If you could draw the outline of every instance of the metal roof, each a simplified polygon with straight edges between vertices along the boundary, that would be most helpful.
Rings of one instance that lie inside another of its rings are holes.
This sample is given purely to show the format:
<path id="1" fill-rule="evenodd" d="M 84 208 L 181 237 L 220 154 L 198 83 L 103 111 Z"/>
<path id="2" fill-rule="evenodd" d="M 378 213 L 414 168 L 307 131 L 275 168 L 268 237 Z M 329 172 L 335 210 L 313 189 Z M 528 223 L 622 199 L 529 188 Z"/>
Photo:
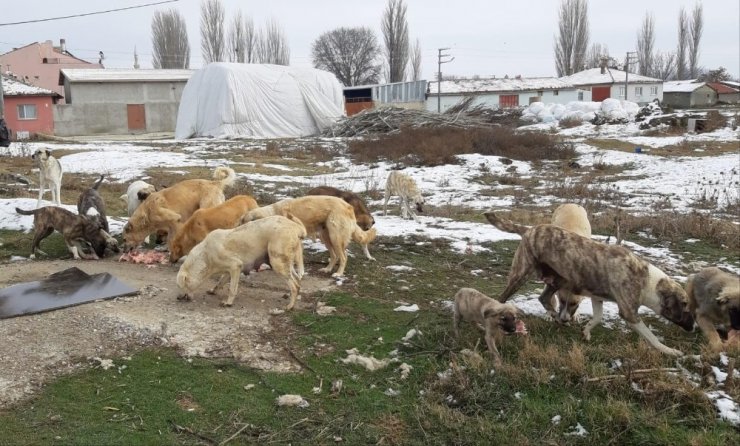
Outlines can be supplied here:
<path id="1" fill-rule="evenodd" d="M 664 82 L 663 91 L 665 93 L 690 93 L 703 86 L 706 85 L 704 82 L 699 82 L 695 79 L 688 80 L 670 81 Z"/>
<path id="2" fill-rule="evenodd" d="M 573 75 L 561 77 L 560 79 L 573 85 L 578 86 L 606 84 L 624 84 L 627 72 L 612 68 L 606 68 L 604 73 L 601 73 L 601 68 L 592 68 L 572 74 Z M 663 80 L 640 75 L 633 73 L 629 73 L 628 79 L 629 83 L 663 83 Z"/>
<path id="3" fill-rule="evenodd" d="M 538 78 L 523 78 L 519 77 L 509 78 L 491 78 L 461 79 L 443 80 L 441 83 L 441 95 L 452 94 L 523 91 L 550 90 L 572 89 L 573 85 L 560 79 L 548 77 Z M 429 81 L 429 95 L 437 95 L 438 81 Z"/>
<path id="4" fill-rule="evenodd" d="M 176 69 L 61 69 L 60 78 L 65 78 L 72 82 L 140 82 L 144 81 L 155 82 L 164 82 L 181 81 L 186 82 L 191 76 L 194 70 Z"/>

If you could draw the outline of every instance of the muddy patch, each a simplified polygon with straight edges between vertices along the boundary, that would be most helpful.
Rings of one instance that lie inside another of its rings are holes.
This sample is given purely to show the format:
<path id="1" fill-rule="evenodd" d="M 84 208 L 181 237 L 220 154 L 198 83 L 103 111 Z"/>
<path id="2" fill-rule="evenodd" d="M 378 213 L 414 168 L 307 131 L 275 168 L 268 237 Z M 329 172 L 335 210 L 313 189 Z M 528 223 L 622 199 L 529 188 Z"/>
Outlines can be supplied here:
<path id="1" fill-rule="evenodd" d="M 238 295 L 232 308 L 220 307 L 221 294 L 214 296 L 205 294 L 206 286 L 189 302 L 180 302 L 175 298 L 178 292 L 175 280 L 178 267 L 167 265 L 151 267 L 117 262 L 113 260 L 82 262 L 58 260 L 18 262 L 0 265 L 0 288 L 23 282 L 39 280 L 53 273 L 75 266 L 89 274 L 107 272 L 140 291 L 137 295 L 96 302 L 39 314 L 0 320 L 0 382 L 0 407 L 6 407 L 33 394 L 45 383 L 57 376 L 77 370 L 90 364 L 99 365 L 107 358 L 129 354 L 147 346 L 164 346 L 176 348 L 183 356 L 218 357 L 233 358 L 250 367 L 276 371 L 292 371 L 300 369 L 281 346 L 279 328 L 287 317 L 283 314 L 271 315 L 274 310 L 283 307 L 288 301 L 282 297 L 288 291 L 284 280 L 269 270 L 242 278 Z M 327 276 L 318 274 L 304 276 L 301 293 L 304 299 L 298 301 L 296 311 L 310 311 L 313 292 L 329 290 L 334 284 Z"/>

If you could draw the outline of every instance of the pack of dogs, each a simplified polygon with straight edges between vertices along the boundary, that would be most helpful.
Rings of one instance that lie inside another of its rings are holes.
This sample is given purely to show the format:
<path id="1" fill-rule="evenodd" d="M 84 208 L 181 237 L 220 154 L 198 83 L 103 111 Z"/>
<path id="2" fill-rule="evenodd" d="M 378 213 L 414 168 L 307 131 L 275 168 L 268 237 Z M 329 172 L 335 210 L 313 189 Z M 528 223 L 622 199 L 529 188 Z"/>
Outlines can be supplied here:
<path id="1" fill-rule="evenodd" d="M 615 303 L 623 320 L 650 345 L 666 355 L 679 356 L 682 352 L 664 345 L 639 316 L 638 310 L 642 305 L 689 332 L 697 325 L 706 337 L 710 351 L 718 352 L 730 345 L 740 345 L 740 276 L 716 267 L 708 267 L 689 277 L 685 287 L 659 269 L 621 245 L 612 245 L 593 240 L 586 209 L 570 202 L 556 208 L 549 223 L 529 227 L 509 221 L 492 212 L 483 213 L 487 221 L 500 230 L 520 235 L 521 239 L 512 261 L 505 288 L 495 300 L 472 288 L 461 288 L 453 298 L 453 333 L 458 336 L 461 322 L 466 320 L 484 332 L 484 339 L 494 362 L 501 360 L 496 344 L 506 334 L 526 334 L 521 310 L 507 301 L 533 277 L 545 285 L 538 299 L 551 319 L 563 325 L 574 321 L 581 301 L 590 298 L 594 314 L 582 329 L 585 341 L 591 339 L 591 330 L 602 322 L 604 300 Z M 172 265 L 180 264 L 176 280 L 181 292 L 177 299 L 187 301 L 211 277 L 217 277 L 216 285 L 207 291 L 212 294 L 229 281 L 229 289 L 221 305 L 232 306 L 238 293 L 240 274 L 258 270 L 265 264 L 286 280 L 289 300 L 285 310 L 295 308 L 304 271 L 303 239 L 315 236 L 327 247 L 329 262 L 320 272 L 342 278 L 348 263 L 347 248 L 351 241 L 359 244 L 366 258 L 374 261 L 367 246 L 377 238 L 376 222 L 363 199 L 356 193 L 327 186 L 312 188 L 305 196 L 284 199 L 262 207 L 249 195 L 236 195 L 226 200 L 224 189 L 234 185 L 238 175 L 230 167 L 216 167 L 211 179 L 188 179 L 159 190 L 143 180 L 133 181 L 121 198 L 126 204 L 128 220 L 123 229 L 123 251 L 132 259 L 153 233 L 165 241 Z M 108 252 L 120 253 L 119 243 L 110 233 L 105 204 L 98 190 L 104 180 L 103 175 L 78 196 L 77 215 L 61 206 L 62 165 L 48 149 L 37 150 L 32 157 L 40 171 L 37 210 L 15 209 L 21 215 L 34 215 L 34 227 L 30 258 L 42 253 L 39 243 L 55 231 L 60 232 L 73 259 L 100 259 Z M 413 177 L 392 169 L 385 185 L 383 216 L 392 197 L 398 197 L 401 218 L 419 220 L 425 201 Z M 45 190 L 49 189 L 54 206 L 41 206 Z"/>

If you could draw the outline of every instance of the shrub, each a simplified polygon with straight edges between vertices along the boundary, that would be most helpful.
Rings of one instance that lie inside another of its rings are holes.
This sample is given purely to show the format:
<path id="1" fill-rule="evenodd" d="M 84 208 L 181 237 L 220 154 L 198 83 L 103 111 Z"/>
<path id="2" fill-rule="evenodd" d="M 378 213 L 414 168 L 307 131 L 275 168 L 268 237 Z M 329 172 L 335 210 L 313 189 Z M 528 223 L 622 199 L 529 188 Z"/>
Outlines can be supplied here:
<path id="1" fill-rule="evenodd" d="M 716 110 L 712 110 L 706 113 L 706 120 L 704 128 L 704 132 L 710 132 L 726 127 L 728 123 L 728 118 L 723 115 Z"/>

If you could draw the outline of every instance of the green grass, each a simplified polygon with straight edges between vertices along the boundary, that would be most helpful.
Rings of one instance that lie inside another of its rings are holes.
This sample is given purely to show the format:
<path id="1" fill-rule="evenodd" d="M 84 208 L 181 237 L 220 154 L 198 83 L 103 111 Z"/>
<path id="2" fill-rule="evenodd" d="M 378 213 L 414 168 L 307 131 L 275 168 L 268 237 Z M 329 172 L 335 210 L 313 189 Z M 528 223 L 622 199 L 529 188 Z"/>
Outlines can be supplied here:
<path id="1" fill-rule="evenodd" d="M 525 318 L 531 335 L 524 337 L 507 337 L 498 344 L 505 363 L 494 368 L 485 351 L 479 332 L 469 324 L 462 325 L 460 340 L 451 335 L 451 315 L 440 302 L 448 299 L 462 286 L 474 287 L 492 296 L 501 291 L 517 241 L 489 244 L 493 251 L 472 255 L 454 254 L 444 242 L 382 238 L 371 248 L 378 262 L 361 261 L 359 249 L 352 247 L 355 258 L 349 262 L 346 282 L 339 291 L 315 297 L 337 308 L 337 312 L 325 318 L 303 309 L 283 316 L 288 329 L 279 331 L 294 356 L 307 366 L 301 373 L 282 374 L 250 369 L 231 361 L 180 358 L 173 350 L 145 349 L 127 359 L 117 358 L 112 369 L 92 368 L 51 382 L 38 397 L 0 413 L 1 444 L 219 444 L 240 431 L 228 444 L 334 444 L 337 436 L 346 444 L 733 444 L 738 429 L 716 419 L 715 409 L 702 392 L 678 377 L 663 373 L 589 382 L 584 379 L 624 372 L 609 370 L 610 362 L 618 357 L 629 368 L 675 367 L 675 360 L 660 355 L 631 332 L 605 327 L 595 328 L 591 343 L 581 341 L 579 326 L 562 327 L 535 317 Z M 699 333 L 688 333 L 648 317 L 650 325 L 673 347 L 698 354 L 704 341 Z M 400 361 L 374 373 L 339 361 L 351 347 L 380 359 L 397 349 Z M 310 402 L 309 408 L 278 408 L 274 401 L 279 395 L 300 394 Z M 715 359 L 706 357 L 702 364 L 682 360 L 682 366 L 700 374 Z M 422 310 L 417 313 L 393 312 L 398 302 L 417 303 Z M 402 361 L 414 367 L 408 380 L 401 380 L 397 368 Z M 399 340 L 411 327 L 423 332 L 404 346 Z M 566 435 L 578 422 L 590 432 L 586 437 Z M 394 274 L 387 265 L 408 265 L 412 270 Z M 343 387 L 337 395 L 329 392 L 333 381 L 342 379 Z M 324 253 L 306 255 L 310 264 L 324 261 Z M 481 356 L 462 354 L 461 349 L 477 349 Z M 541 287 L 532 280 L 524 290 L 534 291 Z M 396 397 L 383 394 L 388 388 L 401 392 Z M 442 379 L 436 374 L 449 370 L 449 379 Z M 562 416 L 559 425 L 550 421 L 557 415 Z M 321 385 L 322 392 L 314 395 L 312 389 Z M 470 274 L 476 268 L 484 271 L 478 276 Z M 633 382 L 644 392 L 633 390 Z"/>

